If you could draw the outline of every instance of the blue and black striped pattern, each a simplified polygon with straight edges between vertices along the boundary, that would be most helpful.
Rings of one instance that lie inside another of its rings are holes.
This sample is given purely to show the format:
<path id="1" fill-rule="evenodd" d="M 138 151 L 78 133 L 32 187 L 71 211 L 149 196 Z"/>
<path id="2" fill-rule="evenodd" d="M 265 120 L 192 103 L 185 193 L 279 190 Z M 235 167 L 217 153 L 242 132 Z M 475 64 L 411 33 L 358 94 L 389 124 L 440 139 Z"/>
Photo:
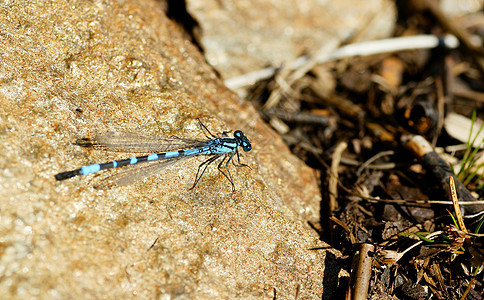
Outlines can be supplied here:
<path id="1" fill-rule="evenodd" d="M 252 149 L 251 143 L 241 130 L 235 131 L 233 137 L 224 136 L 220 137 L 214 137 L 202 123 L 201 126 L 214 138 L 209 140 L 185 139 L 176 137 L 168 138 L 157 138 L 141 137 L 130 134 L 125 135 L 109 133 L 95 137 L 94 139 L 82 139 L 77 141 L 76 144 L 86 147 L 101 147 L 109 150 L 146 152 L 156 149 L 161 149 L 161 151 L 184 148 L 188 149 L 157 153 L 144 156 L 137 156 L 126 159 L 113 161 L 105 163 L 87 165 L 75 170 L 60 173 L 55 176 L 56 180 L 63 180 L 78 176 L 91 174 L 103 170 L 133 165 L 143 164 L 140 168 L 125 172 L 119 175 L 115 175 L 111 178 L 113 183 L 117 185 L 122 185 L 134 182 L 156 173 L 165 167 L 179 161 L 192 157 L 200 155 L 209 155 L 211 157 L 201 164 L 198 169 L 193 187 L 195 187 L 205 171 L 207 166 L 222 156 L 223 158 L 217 167 L 231 183 L 234 190 L 235 188 L 228 166 L 234 155 L 237 155 L 237 160 L 240 165 L 245 165 L 240 163 L 240 159 L 238 149 L 240 146 L 246 153 Z M 226 160 L 225 167 L 227 174 L 221 170 L 222 165 Z"/>

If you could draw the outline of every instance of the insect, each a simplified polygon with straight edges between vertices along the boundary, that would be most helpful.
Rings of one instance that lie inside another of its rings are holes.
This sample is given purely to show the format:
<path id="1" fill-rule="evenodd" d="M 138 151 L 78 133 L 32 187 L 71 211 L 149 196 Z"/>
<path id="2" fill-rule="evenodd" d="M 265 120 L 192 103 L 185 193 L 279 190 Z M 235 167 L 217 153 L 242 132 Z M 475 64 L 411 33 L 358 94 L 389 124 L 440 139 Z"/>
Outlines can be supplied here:
<path id="1" fill-rule="evenodd" d="M 97 147 L 117 151 L 154 153 L 146 156 L 137 156 L 126 159 L 97 164 L 87 165 L 77 169 L 56 174 L 55 178 L 59 181 L 68 179 L 77 176 L 87 175 L 104 170 L 132 165 L 139 165 L 139 168 L 129 168 L 124 171 L 109 177 L 111 185 L 125 185 L 133 183 L 159 172 L 164 168 L 175 163 L 200 155 L 211 156 L 199 165 L 192 189 L 197 185 L 209 165 L 222 157 L 217 169 L 231 182 L 233 192 L 235 187 L 228 165 L 236 154 L 239 165 L 248 166 L 241 163 L 238 150 L 240 146 L 245 152 L 251 151 L 252 146 L 249 140 L 242 131 L 236 130 L 231 138 L 225 134 L 218 137 L 214 135 L 200 122 L 201 127 L 210 139 L 191 139 L 175 137 L 145 137 L 127 133 L 106 133 L 98 135 L 91 139 L 86 138 L 75 141 L 77 145 L 84 147 Z M 222 166 L 227 172 L 222 171 Z"/>

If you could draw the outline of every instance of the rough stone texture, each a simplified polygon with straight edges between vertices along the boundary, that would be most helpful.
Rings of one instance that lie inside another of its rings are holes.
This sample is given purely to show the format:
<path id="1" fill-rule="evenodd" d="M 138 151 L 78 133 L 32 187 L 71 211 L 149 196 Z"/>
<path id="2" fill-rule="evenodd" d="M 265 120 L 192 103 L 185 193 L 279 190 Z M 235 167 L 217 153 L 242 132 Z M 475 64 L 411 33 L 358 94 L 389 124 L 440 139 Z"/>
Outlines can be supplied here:
<path id="1" fill-rule="evenodd" d="M 319 298 L 335 287 L 323 282 L 335 282 L 337 268 L 325 268 L 329 252 L 309 249 L 326 246 L 306 222 L 318 220 L 320 198 L 314 174 L 289 152 L 280 139 L 261 122 L 253 108 L 225 88 L 193 46 L 185 40 L 178 27 L 166 18 L 156 1 L 1 1 L 0 9 L 0 298 L 27 298 L 33 296 L 48 298 L 128 298 L 137 296 L 141 299 L 160 297 L 195 298 L 225 298 L 288 297 Z M 199 161 L 195 159 L 172 167 L 165 172 L 129 186 L 103 190 L 94 190 L 93 185 L 103 179 L 104 175 L 91 175 L 60 182 L 54 181 L 54 174 L 88 164 L 133 156 L 80 148 L 72 144 L 77 138 L 91 136 L 97 132 L 122 131 L 151 135 L 202 137 L 195 118 L 200 118 L 214 133 L 229 129 L 243 129 L 255 147 L 240 158 L 252 168 L 230 166 L 237 190 L 234 194 L 226 179 L 213 167 L 194 190 L 190 190 Z"/>
<path id="2" fill-rule="evenodd" d="M 199 23 L 202 30 L 200 42 L 205 51 L 208 62 L 216 68 L 223 78 L 227 79 L 270 66 L 276 67 L 285 62 L 290 62 L 301 55 L 313 52 L 322 47 L 330 38 L 335 38 L 342 42 L 371 40 L 387 37 L 393 33 L 396 16 L 396 11 L 394 1 L 386 0 L 373 0 L 363 1 L 347 0 L 331 1 L 309 0 L 287 0 L 283 1 L 265 0 L 187 0 L 187 8 Z"/>

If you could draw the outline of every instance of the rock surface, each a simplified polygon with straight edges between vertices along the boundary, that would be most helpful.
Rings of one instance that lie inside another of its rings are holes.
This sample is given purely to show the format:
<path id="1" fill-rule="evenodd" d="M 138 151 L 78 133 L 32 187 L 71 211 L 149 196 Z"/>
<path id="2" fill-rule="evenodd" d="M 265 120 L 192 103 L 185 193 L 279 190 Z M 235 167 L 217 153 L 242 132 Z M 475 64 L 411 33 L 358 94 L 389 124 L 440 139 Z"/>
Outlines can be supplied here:
<path id="1" fill-rule="evenodd" d="M 387 37 L 393 33 L 396 16 L 395 1 L 383 0 L 356 1 L 352 0 L 329 1 L 309 0 L 288 0 L 284 1 L 260 0 L 187 0 L 187 8 L 198 22 L 201 29 L 200 43 L 205 52 L 207 60 L 221 75 L 224 80 L 270 66 L 277 67 L 284 63 L 291 62 L 296 58 L 302 55 L 315 52 L 333 38 L 343 43 L 378 39 Z"/>
<path id="2" fill-rule="evenodd" d="M 314 173 L 292 155 L 278 137 L 262 123 L 251 106 L 226 89 L 195 48 L 184 37 L 179 27 L 166 17 L 157 1 L 7 1 L 0 4 L 0 298 L 128 298 L 137 296 L 142 299 L 159 297 L 200 298 L 271 298 L 275 295 L 287 297 L 319 298 L 333 288 L 323 282 L 337 277 L 338 270 L 325 268 L 329 252 L 310 249 L 326 246 L 307 223 L 318 221 L 320 197 Z M 198 117 L 215 133 L 231 129 L 242 129 L 253 143 L 253 151 L 241 154 L 241 160 L 252 168 L 230 166 L 237 190 L 233 193 L 227 180 L 213 166 L 195 189 L 190 190 L 200 158 L 170 167 L 164 172 L 132 185 L 103 190 L 93 188 L 106 174 L 90 175 L 56 183 L 54 175 L 83 165 L 130 157 L 134 154 L 111 153 L 81 148 L 72 144 L 77 138 L 93 136 L 97 132 L 122 131 L 147 135 L 204 137 L 197 124 Z"/>

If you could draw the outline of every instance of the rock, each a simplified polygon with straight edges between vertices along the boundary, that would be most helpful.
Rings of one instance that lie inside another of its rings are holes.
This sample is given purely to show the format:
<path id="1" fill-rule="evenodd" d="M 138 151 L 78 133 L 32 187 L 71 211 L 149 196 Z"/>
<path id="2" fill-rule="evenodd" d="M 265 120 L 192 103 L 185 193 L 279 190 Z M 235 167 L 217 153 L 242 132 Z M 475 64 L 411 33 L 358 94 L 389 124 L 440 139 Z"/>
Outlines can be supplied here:
<path id="1" fill-rule="evenodd" d="M 315 53 L 332 39 L 336 39 L 342 43 L 372 40 L 389 37 L 393 32 L 396 19 L 396 9 L 393 1 L 379 0 L 362 1 L 346 0 L 341 1 L 293 0 L 280 1 L 262 0 L 187 0 L 187 6 L 188 10 L 198 22 L 202 32 L 199 42 L 204 50 L 208 61 L 221 75 L 224 80 L 270 66 L 278 67 L 282 64 L 294 61 L 299 56 L 310 53 Z"/>
<path id="2" fill-rule="evenodd" d="M 167 18 L 157 1 L 82 1 L 78 2 L 12 1 L 0 3 L 0 229 L 0 298 L 132 298 L 221 298 L 292 297 L 317 298 L 333 287 L 323 285 L 324 277 L 338 270 L 325 270 L 325 250 L 310 250 L 327 246 L 307 224 L 318 221 L 320 196 L 314 173 L 291 154 L 278 136 L 264 125 L 253 108 L 226 88 L 176 24 Z M 209 169 L 196 188 L 190 191 L 200 159 L 193 159 L 168 168 L 164 172 L 132 185 L 97 191 L 93 186 L 114 172 L 106 172 L 55 182 L 54 174 L 90 164 L 132 157 L 133 153 L 113 153 L 82 148 L 72 144 L 77 139 L 108 131 L 126 132 L 149 135 L 205 138 L 198 126 L 197 117 L 215 134 L 230 129 L 242 129 L 254 145 L 251 152 L 241 154 L 241 159 L 249 168 L 228 165 L 234 178 L 236 193 L 215 166 Z"/>

